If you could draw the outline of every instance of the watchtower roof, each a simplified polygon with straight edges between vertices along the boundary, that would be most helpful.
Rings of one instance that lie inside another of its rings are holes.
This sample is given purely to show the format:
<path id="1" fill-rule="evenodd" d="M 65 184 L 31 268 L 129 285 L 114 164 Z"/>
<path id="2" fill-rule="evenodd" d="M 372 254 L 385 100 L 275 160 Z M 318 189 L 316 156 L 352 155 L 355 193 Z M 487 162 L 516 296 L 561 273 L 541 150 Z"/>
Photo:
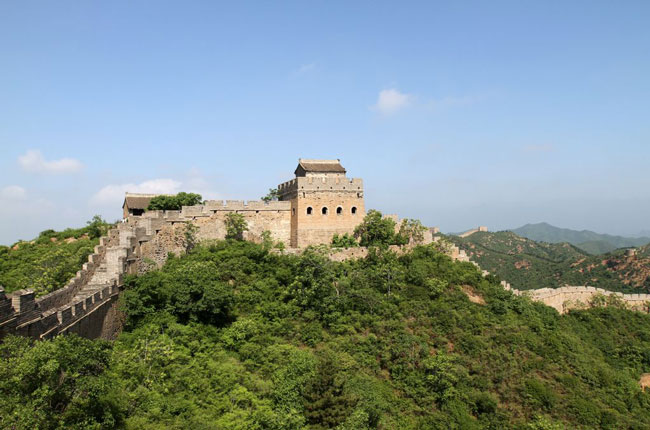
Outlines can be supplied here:
<path id="1" fill-rule="evenodd" d="M 125 195 L 125 199 L 122 207 L 126 206 L 131 209 L 147 209 L 148 205 L 152 198 L 153 198 L 162 194 L 151 194 L 131 193 L 127 192 Z"/>
<path id="2" fill-rule="evenodd" d="M 339 159 L 332 160 L 314 159 L 306 159 L 300 158 L 298 166 L 294 172 L 296 176 L 303 176 L 308 173 L 332 173 L 345 174 L 346 170 L 341 164 Z"/>

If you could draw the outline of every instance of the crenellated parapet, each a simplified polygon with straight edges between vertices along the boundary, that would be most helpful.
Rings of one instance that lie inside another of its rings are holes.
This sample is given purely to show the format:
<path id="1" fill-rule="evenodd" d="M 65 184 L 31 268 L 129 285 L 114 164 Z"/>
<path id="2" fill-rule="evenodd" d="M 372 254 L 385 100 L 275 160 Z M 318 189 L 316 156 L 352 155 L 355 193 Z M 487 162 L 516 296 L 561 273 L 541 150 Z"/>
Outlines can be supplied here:
<path id="1" fill-rule="evenodd" d="M 107 314 L 116 312 L 115 304 L 120 291 L 124 275 L 128 272 L 130 263 L 136 259 L 138 249 L 138 232 L 142 237 L 146 231 L 142 228 L 138 229 L 126 224 L 118 224 L 117 228 L 110 229 L 106 236 L 101 238 L 93 253 L 88 256 L 88 260 L 70 281 L 65 286 L 37 299 L 32 290 L 26 289 L 7 294 L 0 287 L 0 337 L 10 333 L 24 335 L 38 339 L 47 338 L 60 333 L 75 332 L 88 338 L 110 337 L 115 333 L 109 333 L 106 329 Z"/>
<path id="2" fill-rule="evenodd" d="M 328 191 L 347 193 L 354 194 L 358 197 L 363 197 L 363 180 L 359 178 L 348 178 L 343 176 L 341 177 L 297 177 L 278 185 L 278 193 L 282 200 L 289 200 L 296 197 L 300 193 L 306 193 Z"/>
<path id="3" fill-rule="evenodd" d="M 158 210 L 148 211 L 138 218 L 171 223 L 192 221 L 198 217 L 208 217 L 218 213 L 241 212 L 248 212 L 253 211 L 256 213 L 270 211 L 290 211 L 291 207 L 290 203 L 285 201 L 273 201 L 251 200 L 247 201 L 243 200 L 208 200 L 201 205 L 189 206 L 185 206 L 180 210 Z"/>

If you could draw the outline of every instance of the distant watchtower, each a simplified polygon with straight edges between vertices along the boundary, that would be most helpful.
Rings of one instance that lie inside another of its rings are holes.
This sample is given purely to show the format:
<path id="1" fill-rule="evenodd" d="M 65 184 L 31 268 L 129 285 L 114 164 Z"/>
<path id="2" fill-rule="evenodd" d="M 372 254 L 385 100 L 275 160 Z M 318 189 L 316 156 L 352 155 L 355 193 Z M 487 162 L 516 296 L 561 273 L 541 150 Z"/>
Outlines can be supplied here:
<path id="1" fill-rule="evenodd" d="M 295 171 L 296 178 L 279 185 L 278 190 L 280 200 L 291 202 L 291 247 L 304 247 L 312 244 L 329 243 L 334 234 L 352 233 L 355 227 L 362 221 L 365 214 L 362 179 L 346 177 L 346 171 L 338 160 L 327 160 L 299 159 L 299 163 Z"/>

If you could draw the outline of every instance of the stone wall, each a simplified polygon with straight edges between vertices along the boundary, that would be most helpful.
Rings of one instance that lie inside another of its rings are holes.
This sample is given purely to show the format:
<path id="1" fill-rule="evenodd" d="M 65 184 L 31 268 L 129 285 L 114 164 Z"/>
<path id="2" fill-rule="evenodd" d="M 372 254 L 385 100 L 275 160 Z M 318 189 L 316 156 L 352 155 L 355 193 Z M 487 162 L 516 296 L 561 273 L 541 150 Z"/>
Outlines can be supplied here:
<path id="1" fill-rule="evenodd" d="M 572 309 L 583 308 L 591 305 L 595 297 L 600 296 L 614 296 L 626 304 L 630 309 L 647 312 L 650 312 L 650 294 L 625 294 L 587 286 L 567 286 L 555 289 L 551 288 L 547 288 L 532 290 L 522 290 L 512 289 L 508 282 L 502 281 L 504 288 L 511 291 L 516 295 L 527 296 L 533 300 L 541 302 L 556 309 L 560 313 L 565 313 Z"/>
<path id="2" fill-rule="evenodd" d="M 464 238 L 465 238 L 475 233 L 480 232 L 487 232 L 488 230 L 487 226 L 479 226 L 479 227 L 467 231 L 458 235 L 459 237 Z"/>
<path id="3" fill-rule="evenodd" d="M 60 333 L 74 332 L 86 337 L 93 338 L 99 337 L 113 338 L 121 326 L 117 320 L 119 312 L 116 308 L 117 298 L 119 294 L 123 276 L 127 271 L 129 263 L 135 260 L 134 250 L 138 248 L 134 226 L 120 224 L 117 228 L 111 229 L 106 237 L 101 238 L 100 242 L 81 269 L 64 287 L 37 299 L 31 289 L 20 290 L 8 295 L 0 287 L 0 338 L 10 333 L 32 337 L 38 339 L 49 338 Z"/>
<path id="4" fill-rule="evenodd" d="M 281 201 L 291 202 L 291 237 L 290 246 L 300 248 L 315 244 L 330 243 L 333 234 L 351 234 L 356 226 L 361 223 L 365 214 L 365 209 L 362 180 L 355 178 L 350 179 L 343 176 L 334 177 L 297 177 L 278 186 L 278 191 Z"/>
<path id="5" fill-rule="evenodd" d="M 165 262 L 169 252 L 179 255 L 185 251 L 186 243 L 185 234 L 188 222 L 197 227 L 196 238 L 200 240 L 223 240 L 226 236 L 226 227 L 225 222 L 227 214 L 232 213 L 241 214 L 247 222 L 249 230 L 244 233 L 244 239 L 258 243 L 262 241 L 262 232 L 269 231 L 274 242 L 283 242 L 287 248 L 290 244 L 291 226 L 291 203 L 287 201 L 273 201 L 269 202 L 257 201 L 208 201 L 203 205 L 184 207 L 179 211 L 148 211 L 141 217 L 133 217 L 129 220 L 136 223 L 143 228 L 147 240 L 140 243 L 138 272 L 146 271 L 152 263 L 159 267 Z"/>

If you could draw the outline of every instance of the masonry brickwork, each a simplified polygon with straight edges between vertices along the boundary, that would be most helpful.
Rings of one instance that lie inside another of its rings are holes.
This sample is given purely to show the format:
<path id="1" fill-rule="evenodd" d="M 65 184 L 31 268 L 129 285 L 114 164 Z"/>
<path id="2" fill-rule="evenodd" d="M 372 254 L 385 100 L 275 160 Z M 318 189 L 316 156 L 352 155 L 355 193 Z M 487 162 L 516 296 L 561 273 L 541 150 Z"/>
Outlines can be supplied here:
<path id="1" fill-rule="evenodd" d="M 0 338 L 9 333 L 24 335 L 39 339 L 49 338 L 62 333 L 77 333 L 83 337 L 112 339 L 120 329 L 120 325 L 115 323 L 121 319 L 117 305 L 117 301 L 123 276 L 127 271 L 128 260 L 133 257 L 134 241 L 135 236 L 131 229 L 122 227 L 112 229 L 106 237 L 101 238 L 100 242 L 81 269 L 63 288 L 36 299 L 32 290 L 28 289 L 17 291 L 7 296 L 0 287 Z"/>
<path id="2" fill-rule="evenodd" d="M 357 178 L 351 179 L 344 176 L 335 177 L 297 177 L 278 186 L 278 192 L 281 200 L 290 203 L 291 213 L 291 232 L 290 246 L 300 248 L 310 245 L 330 242 L 333 234 L 351 234 L 356 226 L 362 221 L 365 214 L 365 207 L 363 189 L 363 181 Z"/>
<path id="3" fill-rule="evenodd" d="M 125 275 L 142 273 L 164 264 L 169 253 L 182 254 L 187 249 L 186 233 L 190 224 L 196 227 L 196 240 L 213 240 L 224 239 L 226 235 L 225 216 L 230 213 L 240 213 L 249 225 L 243 239 L 261 243 L 263 232 L 268 231 L 275 242 L 282 242 L 290 253 L 299 253 L 305 246 L 330 243 L 334 234 L 352 234 L 365 215 L 365 209 L 362 179 L 345 177 L 345 170 L 337 160 L 300 160 L 295 178 L 278 186 L 279 201 L 207 201 L 203 204 L 170 211 L 125 212 L 126 218 L 103 237 L 82 268 L 65 287 L 37 299 L 33 291 L 26 289 L 6 295 L 0 286 L 0 337 L 12 333 L 43 339 L 66 333 L 76 333 L 84 337 L 112 339 L 120 332 L 123 320 L 117 301 Z M 566 287 L 558 290 L 547 289 L 524 292 L 513 290 L 518 295 L 526 294 L 563 312 L 568 309 L 567 303 L 586 303 L 597 294 L 616 294 L 633 308 L 647 311 L 650 294 L 623 295 L 589 287 Z M 330 250 L 330 259 L 337 261 L 366 257 L 367 248 Z M 462 261 L 470 261 L 465 252 L 453 246 L 449 251 L 453 258 Z M 425 244 L 440 239 L 432 236 L 439 230 L 427 228 L 424 239 Z M 399 225 L 400 221 L 396 215 L 386 215 Z M 467 232 L 488 231 L 484 226 Z M 143 206 L 143 202 L 133 200 L 133 206 Z M 403 253 L 408 247 L 393 250 Z"/>
<path id="4" fill-rule="evenodd" d="M 650 294 L 625 294 L 588 286 L 566 286 L 559 288 L 546 288 L 531 290 L 522 290 L 512 289 L 508 282 L 502 281 L 504 288 L 511 291 L 516 295 L 529 297 L 533 300 L 541 302 L 556 309 L 560 313 L 565 313 L 572 309 L 580 309 L 591 305 L 594 299 L 598 296 L 614 296 L 627 305 L 630 309 L 645 312 L 650 312 Z"/>

